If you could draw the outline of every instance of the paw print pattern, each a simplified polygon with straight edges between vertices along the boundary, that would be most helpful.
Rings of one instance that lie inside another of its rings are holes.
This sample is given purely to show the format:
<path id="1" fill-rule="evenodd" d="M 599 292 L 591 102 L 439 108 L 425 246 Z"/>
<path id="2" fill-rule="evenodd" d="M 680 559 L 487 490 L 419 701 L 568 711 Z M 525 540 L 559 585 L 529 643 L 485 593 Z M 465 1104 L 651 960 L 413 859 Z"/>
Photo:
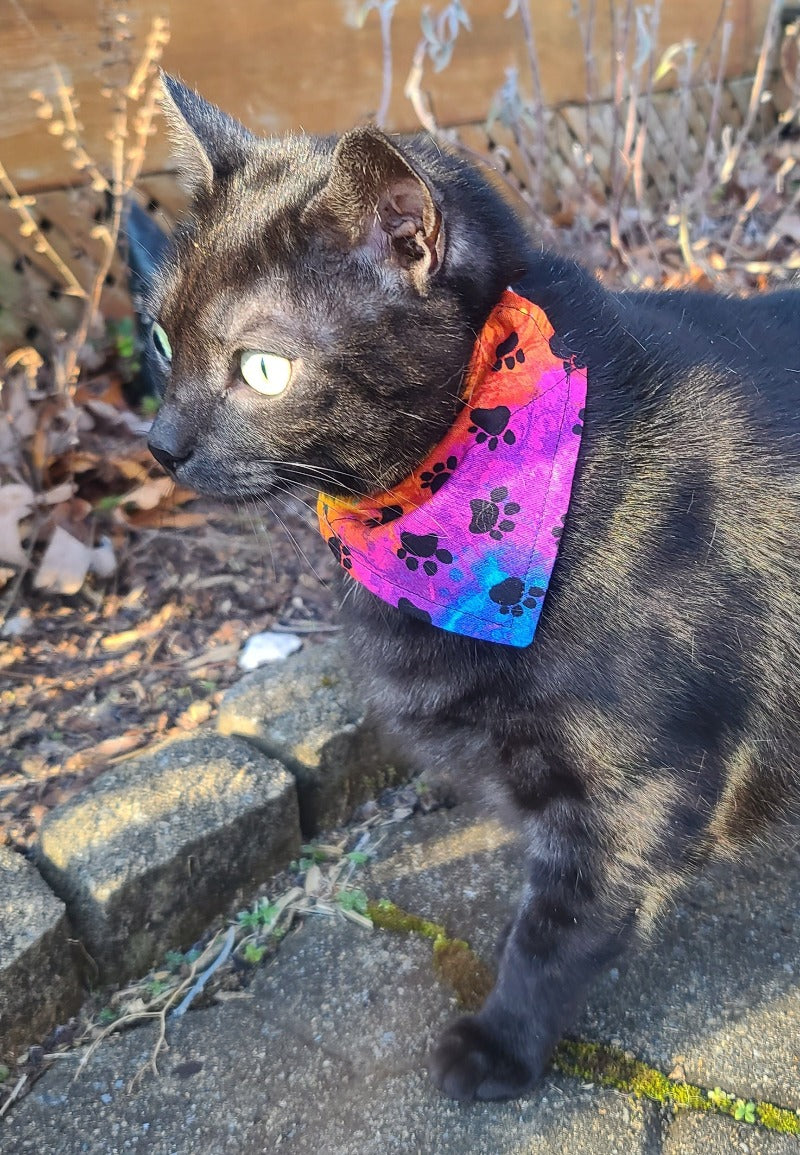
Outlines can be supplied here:
<path id="1" fill-rule="evenodd" d="M 449 456 L 445 462 L 436 462 L 429 471 L 424 471 L 421 475 L 421 488 L 429 490 L 431 494 L 436 494 L 450 477 L 458 464 L 457 456 Z"/>
<path id="2" fill-rule="evenodd" d="M 352 569 L 353 565 L 351 557 L 351 551 L 349 547 L 343 544 L 338 537 L 334 536 L 329 538 L 327 543 L 337 561 L 341 567 L 348 571 Z"/>
<path id="3" fill-rule="evenodd" d="M 475 440 L 477 444 L 487 443 L 487 448 L 491 451 L 496 451 L 502 435 L 502 441 L 509 446 L 515 444 L 516 436 L 507 426 L 511 417 L 511 410 L 505 406 L 498 406 L 490 409 L 477 408 L 470 411 L 470 416 L 472 423 L 468 428 L 468 432 L 475 434 Z"/>
<path id="4" fill-rule="evenodd" d="M 418 535 L 404 531 L 400 536 L 401 548 L 396 551 L 396 556 L 405 563 L 407 569 L 413 572 L 417 570 L 421 561 L 424 572 L 430 576 L 434 576 L 438 572 L 439 564 L 451 564 L 453 560 L 452 554 L 445 549 L 439 547 L 439 539 L 437 534 Z"/>
<path id="5" fill-rule="evenodd" d="M 413 604 L 410 600 L 404 597 L 400 597 L 397 604 L 397 608 L 407 616 L 426 623 L 431 624 L 431 617 L 430 613 Z"/>
<path id="6" fill-rule="evenodd" d="M 492 366 L 492 371 L 497 372 L 505 365 L 508 370 L 512 370 L 526 361 L 524 351 L 519 347 L 519 334 L 515 331 L 496 347 L 495 353 L 496 359 Z"/>
<path id="7" fill-rule="evenodd" d="M 578 420 L 572 428 L 572 432 L 576 435 L 581 436 L 583 429 L 583 423 L 585 419 L 585 408 L 581 408 L 578 413 Z"/>
<path id="8" fill-rule="evenodd" d="M 520 511 L 519 503 L 504 501 L 508 496 L 507 488 L 500 486 L 490 490 L 489 499 L 471 499 L 470 504 L 472 516 L 468 531 L 474 534 L 488 534 L 493 540 L 500 541 L 506 533 L 514 532 L 515 522 L 509 519 Z"/>
<path id="9" fill-rule="evenodd" d="M 565 523 L 566 513 L 559 518 L 559 524 L 553 527 L 551 531 L 553 537 L 558 539 L 562 536 Z"/>
<path id="10" fill-rule="evenodd" d="M 538 599 L 544 596 L 545 590 L 539 587 L 533 586 L 526 590 L 525 585 L 519 577 L 509 577 L 489 589 L 489 598 L 498 605 L 501 614 L 519 617 L 523 615 L 525 609 L 536 609 Z"/>
<path id="11" fill-rule="evenodd" d="M 556 333 L 549 339 L 549 347 L 552 354 L 563 361 L 564 368 L 567 373 L 577 369 L 587 368 L 585 359 L 571 350 L 567 342 Z"/>
<path id="12" fill-rule="evenodd" d="M 387 524 L 401 517 L 403 513 L 403 507 L 398 504 L 382 507 L 379 512 L 380 517 L 366 519 L 364 523 L 366 527 L 373 528 Z"/>

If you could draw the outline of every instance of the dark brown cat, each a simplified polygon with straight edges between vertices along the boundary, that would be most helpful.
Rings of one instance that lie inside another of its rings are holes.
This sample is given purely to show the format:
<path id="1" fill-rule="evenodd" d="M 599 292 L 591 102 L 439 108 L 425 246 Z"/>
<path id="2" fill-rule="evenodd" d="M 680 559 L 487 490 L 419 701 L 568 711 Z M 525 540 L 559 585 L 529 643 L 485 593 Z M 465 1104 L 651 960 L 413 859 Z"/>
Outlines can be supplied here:
<path id="1" fill-rule="evenodd" d="M 800 531 L 800 294 L 788 291 L 747 302 L 686 293 L 610 294 L 576 264 L 540 252 L 513 211 L 477 170 L 424 136 L 390 139 L 368 127 L 335 139 L 260 140 L 170 78 L 165 107 L 194 196 L 192 214 L 176 233 L 152 303 L 154 356 L 165 378 L 164 402 L 150 436 L 153 453 L 183 484 L 230 499 L 265 493 L 295 479 L 341 494 L 373 494 L 397 485 L 441 442 L 466 402 L 460 390 L 477 335 L 507 285 L 546 312 L 561 350 L 589 372 L 582 444 L 560 548 L 533 645 L 517 648 L 462 636 L 413 619 L 357 585 L 344 605 L 348 644 L 365 699 L 403 751 L 483 780 L 489 797 L 519 825 L 528 881 L 503 946 L 497 982 L 482 1011 L 449 1027 L 431 1058 L 431 1077 L 448 1094 L 461 1099 L 514 1097 L 533 1086 L 596 973 L 646 930 L 677 884 L 709 856 L 734 855 L 785 825 L 798 810 L 800 751 Z"/>

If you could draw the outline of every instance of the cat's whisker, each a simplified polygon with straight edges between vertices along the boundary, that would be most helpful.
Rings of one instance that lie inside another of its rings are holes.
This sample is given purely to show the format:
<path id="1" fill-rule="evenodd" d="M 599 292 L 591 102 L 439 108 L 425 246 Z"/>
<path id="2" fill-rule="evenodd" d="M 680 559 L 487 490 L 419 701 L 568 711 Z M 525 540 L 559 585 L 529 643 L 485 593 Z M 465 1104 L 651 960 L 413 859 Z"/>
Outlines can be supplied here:
<path id="1" fill-rule="evenodd" d="M 278 571 L 270 535 L 266 529 L 262 521 L 254 516 L 256 510 L 255 501 L 253 501 L 253 508 L 251 509 L 246 498 L 242 498 L 242 503 L 239 507 L 243 509 L 250 523 L 255 539 L 266 543 L 269 552 L 272 571 L 272 578 L 273 584 L 277 584 L 277 577 Z"/>
<path id="2" fill-rule="evenodd" d="M 289 540 L 295 549 L 301 561 L 305 562 L 309 569 L 320 585 L 324 585 L 325 582 L 316 569 L 281 516 L 275 509 L 272 503 L 267 501 L 271 513 L 275 516 Z M 272 494 L 277 497 L 281 496 L 280 491 L 276 490 Z"/>

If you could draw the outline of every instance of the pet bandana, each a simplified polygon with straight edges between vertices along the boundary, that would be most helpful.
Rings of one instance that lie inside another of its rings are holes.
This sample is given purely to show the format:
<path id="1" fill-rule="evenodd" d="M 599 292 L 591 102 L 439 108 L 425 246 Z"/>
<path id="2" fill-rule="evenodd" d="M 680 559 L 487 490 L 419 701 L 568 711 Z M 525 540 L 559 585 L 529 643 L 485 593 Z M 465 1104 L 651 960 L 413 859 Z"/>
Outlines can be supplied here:
<path id="1" fill-rule="evenodd" d="M 343 569 L 379 598 L 415 618 L 468 637 L 521 647 L 531 645 L 555 561 L 568 507 L 582 429 L 587 383 L 586 369 L 562 348 L 543 310 L 510 290 L 505 291 L 479 335 L 465 379 L 464 406 L 446 436 L 412 475 L 387 492 L 355 500 L 319 494 L 318 510 L 321 532 Z"/>

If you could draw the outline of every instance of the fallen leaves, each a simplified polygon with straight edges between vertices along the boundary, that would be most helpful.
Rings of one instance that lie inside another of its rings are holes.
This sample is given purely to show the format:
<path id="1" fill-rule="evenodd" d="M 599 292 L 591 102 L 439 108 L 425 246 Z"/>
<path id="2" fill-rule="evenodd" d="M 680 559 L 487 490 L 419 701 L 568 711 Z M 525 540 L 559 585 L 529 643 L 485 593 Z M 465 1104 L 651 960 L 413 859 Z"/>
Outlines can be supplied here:
<path id="1" fill-rule="evenodd" d="M 58 524 L 54 530 L 34 578 L 34 588 L 69 595 L 79 592 L 89 571 L 103 578 L 111 576 L 116 571 L 116 560 L 110 540 L 105 538 L 99 546 L 92 548 L 79 541 Z"/>
<path id="2" fill-rule="evenodd" d="M 101 649 L 112 652 L 118 652 L 145 639 L 153 637 L 161 631 L 166 623 L 172 618 L 175 612 L 175 606 L 171 603 L 166 603 L 162 608 L 149 618 L 140 623 L 134 628 L 105 636 L 100 641 Z"/>
<path id="3" fill-rule="evenodd" d="M 128 754 L 144 745 L 149 736 L 148 729 L 137 727 L 103 740 L 96 744 L 80 751 L 66 759 L 62 766 L 62 772 L 67 774 L 80 773 L 98 766 L 105 766 L 112 760 Z"/>
<path id="4" fill-rule="evenodd" d="M 0 562 L 23 566 L 27 564 L 28 558 L 23 548 L 22 541 L 25 534 L 21 526 L 34 507 L 36 500 L 34 492 L 28 485 L 21 483 L 0 485 Z"/>

